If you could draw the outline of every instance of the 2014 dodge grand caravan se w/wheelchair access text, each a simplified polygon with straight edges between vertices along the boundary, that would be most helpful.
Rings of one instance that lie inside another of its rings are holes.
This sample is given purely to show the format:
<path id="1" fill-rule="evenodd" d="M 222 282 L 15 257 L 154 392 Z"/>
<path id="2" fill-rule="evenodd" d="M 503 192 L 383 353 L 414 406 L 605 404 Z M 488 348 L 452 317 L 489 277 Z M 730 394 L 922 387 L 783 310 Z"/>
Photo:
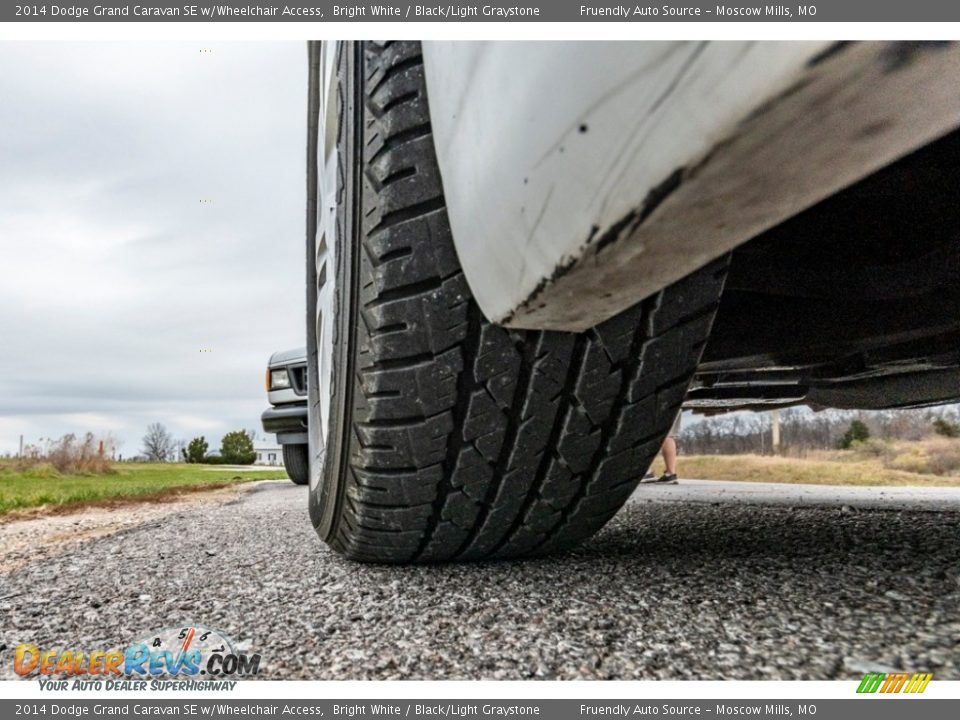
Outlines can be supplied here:
<path id="1" fill-rule="evenodd" d="M 848 408 L 906 407 L 960 400 L 960 47 L 949 43 L 506 43 L 311 42 L 308 158 L 308 359 L 310 516 L 321 538 L 347 557 L 371 561 L 418 562 L 527 556 L 567 549 L 600 529 L 632 494 L 682 405 L 712 411 L 802 404 Z"/>

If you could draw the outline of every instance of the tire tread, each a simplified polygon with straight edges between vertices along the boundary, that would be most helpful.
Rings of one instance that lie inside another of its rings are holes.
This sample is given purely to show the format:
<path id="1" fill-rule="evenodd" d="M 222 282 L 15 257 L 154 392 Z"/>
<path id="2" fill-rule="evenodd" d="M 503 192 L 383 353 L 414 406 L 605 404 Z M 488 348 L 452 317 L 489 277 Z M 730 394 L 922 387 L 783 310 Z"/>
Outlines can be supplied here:
<path id="1" fill-rule="evenodd" d="M 620 508 L 655 455 L 680 406 L 709 331 L 725 274 L 726 260 L 719 261 L 584 334 L 508 330 L 485 322 L 470 293 L 454 251 L 435 154 L 419 42 L 364 43 L 362 218 L 357 366 L 351 416 L 352 438 L 344 470 L 345 498 L 331 544 L 353 559 L 381 562 L 426 562 L 526 556 L 566 549 L 594 533 Z"/>

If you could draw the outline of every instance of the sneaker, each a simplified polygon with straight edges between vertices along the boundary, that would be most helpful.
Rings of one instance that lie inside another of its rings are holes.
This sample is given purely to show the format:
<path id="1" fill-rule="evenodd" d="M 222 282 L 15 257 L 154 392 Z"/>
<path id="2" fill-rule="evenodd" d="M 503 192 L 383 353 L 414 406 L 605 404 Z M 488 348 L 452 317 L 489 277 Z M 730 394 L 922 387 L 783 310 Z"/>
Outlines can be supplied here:
<path id="1" fill-rule="evenodd" d="M 657 477 L 656 476 L 653 472 L 649 471 L 642 477 L 642 482 L 649 482 L 655 479 Z"/>
<path id="2" fill-rule="evenodd" d="M 651 474 L 649 474 L 642 479 L 640 483 L 653 484 L 678 484 L 678 479 L 676 474 L 665 473 L 659 477 L 656 477 Z"/>

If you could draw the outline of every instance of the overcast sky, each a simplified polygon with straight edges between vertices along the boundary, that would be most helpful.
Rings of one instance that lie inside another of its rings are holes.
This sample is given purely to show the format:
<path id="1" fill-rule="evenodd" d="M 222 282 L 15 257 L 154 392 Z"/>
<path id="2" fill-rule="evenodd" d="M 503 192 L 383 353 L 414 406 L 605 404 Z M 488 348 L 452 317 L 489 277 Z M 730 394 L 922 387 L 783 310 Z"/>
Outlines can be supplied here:
<path id="1" fill-rule="evenodd" d="M 266 404 L 262 375 L 270 352 L 304 344 L 304 169 L 306 77 L 306 44 L 75 44 L 45 43 L 0 43 L 0 233 L 0 453 L 16 451 L 21 432 L 28 443 L 70 432 L 111 432 L 121 439 L 124 456 L 137 454 L 147 424 L 160 421 L 179 439 L 204 434 L 214 448 L 226 430 L 259 427 L 259 416 Z"/>

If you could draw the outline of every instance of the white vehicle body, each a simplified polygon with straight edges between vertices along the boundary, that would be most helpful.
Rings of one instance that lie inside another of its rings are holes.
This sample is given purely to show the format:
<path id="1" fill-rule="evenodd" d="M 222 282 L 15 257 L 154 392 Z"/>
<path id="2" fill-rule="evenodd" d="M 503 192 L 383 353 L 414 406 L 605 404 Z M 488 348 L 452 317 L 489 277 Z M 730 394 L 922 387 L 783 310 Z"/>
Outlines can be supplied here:
<path id="1" fill-rule="evenodd" d="M 268 362 L 268 385 L 267 390 L 269 403 L 273 406 L 306 402 L 305 376 L 301 373 L 306 366 L 306 349 L 302 347 L 284 351 L 273 352 Z M 277 389 L 271 385 L 269 373 L 274 370 L 281 370 L 286 372 L 289 379 L 286 385 Z"/>
<path id="2" fill-rule="evenodd" d="M 604 525 L 631 495 L 683 407 L 709 413 L 795 406 L 879 409 L 922 407 L 960 400 L 960 43 L 431 43 L 403 40 L 309 45 L 307 219 L 309 458 L 291 463 L 310 484 L 309 515 L 320 537 L 349 558 L 380 562 L 427 562 L 528 556 L 572 547 Z"/>
<path id="3" fill-rule="evenodd" d="M 306 349 L 301 347 L 273 353 L 268 362 L 266 377 L 267 395 L 270 406 L 260 418 L 265 432 L 276 434 L 279 445 L 307 443 L 307 422 Z M 274 384 L 275 373 L 282 382 L 278 385 Z"/>
<path id="4" fill-rule="evenodd" d="M 954 81 L 960 68 L 960 49 L 956 45 L 856 44 L 816 42 L 512 43 L 430 42 L 423 47 L 433 129 L 455 246 L 474 296 L 488 319 L 514 327 L 583 331 L 683 277 L 740 244 L 955 127 L 960 116 L 960 97 Z"/>

